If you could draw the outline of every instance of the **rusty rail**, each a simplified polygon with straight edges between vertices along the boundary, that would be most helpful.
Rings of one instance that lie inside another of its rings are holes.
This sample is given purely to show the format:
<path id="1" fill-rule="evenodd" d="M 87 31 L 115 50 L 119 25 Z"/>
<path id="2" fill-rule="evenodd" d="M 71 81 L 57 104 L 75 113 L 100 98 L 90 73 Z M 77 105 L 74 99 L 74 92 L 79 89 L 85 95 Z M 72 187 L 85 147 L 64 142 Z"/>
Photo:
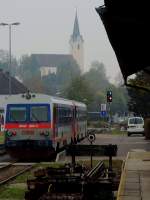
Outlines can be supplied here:
<path id="1" fill-rule="evenodd" d="M 8 176 L 7 178 L 2 178 L 2 180 L 0 180 L 0 186 L 5 184 L 11 180 L 24 173 L 29 170 L 34 166 L 32 165 L 28 166 L 27 166 L 23 169 L 15 171 L 17 172 L 13 174 L 15 175 Z M 15 166 L 13 164 L 15 163 L 11 163 L 1 168 L 0 169 L 0 173 L 3 173 L 3 177 L 4 175 L 4 170 L 8 169 Z M 7 171 L 6 172 L 7 174 Z"/>
<path id="2" fill-rule="evenodd" d="M 86 178 L 91 179 L 98 177 L 100 177 L 101 175 L 101 177 L 105 175 L 105 166 L 103 161 L 100 161 L 86 176 Z"/>

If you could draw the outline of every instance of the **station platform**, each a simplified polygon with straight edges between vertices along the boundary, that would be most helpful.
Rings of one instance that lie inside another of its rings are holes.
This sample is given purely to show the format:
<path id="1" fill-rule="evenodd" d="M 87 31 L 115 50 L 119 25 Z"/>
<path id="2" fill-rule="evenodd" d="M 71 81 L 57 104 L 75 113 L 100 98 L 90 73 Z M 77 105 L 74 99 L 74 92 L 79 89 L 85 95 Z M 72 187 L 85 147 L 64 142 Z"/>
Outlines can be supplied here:
<path id="1" fill-rule="evenodd" d="M 142 151 L 143 150 L 139 150 L 135 151 L 129 152 L 125 161 L 123 168 L 121 179 L 117 196 L 117 200 L 150 200 L 150 152 Z"/>

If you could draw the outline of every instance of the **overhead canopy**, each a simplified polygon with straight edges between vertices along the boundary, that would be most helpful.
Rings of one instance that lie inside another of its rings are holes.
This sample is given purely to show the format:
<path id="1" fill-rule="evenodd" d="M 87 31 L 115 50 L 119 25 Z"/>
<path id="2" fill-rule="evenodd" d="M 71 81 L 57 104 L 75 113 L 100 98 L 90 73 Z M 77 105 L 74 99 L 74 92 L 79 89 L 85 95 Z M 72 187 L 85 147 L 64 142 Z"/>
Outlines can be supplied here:
<path id="1" fill-rule="evenodd" d="M 149 1 L 144 1 L 140 1 L 141 3 L 137 0 L 105 0 L 105 5 L 100 7 L 96 9 L 100 16 L 102 20 L 106 30 L 108 37 L 113 48 L 115 52 L 123 75 L 126 81 L 128 76 L 146 68 L 150 66 L 150 12 Z"/>

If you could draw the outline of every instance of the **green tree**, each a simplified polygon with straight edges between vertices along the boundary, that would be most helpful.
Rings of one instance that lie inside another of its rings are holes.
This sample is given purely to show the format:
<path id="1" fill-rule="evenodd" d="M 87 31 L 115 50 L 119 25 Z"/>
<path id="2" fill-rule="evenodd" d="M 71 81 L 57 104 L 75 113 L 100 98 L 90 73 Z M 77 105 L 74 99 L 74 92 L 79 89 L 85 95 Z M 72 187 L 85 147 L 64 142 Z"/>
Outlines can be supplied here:
<path id="1" fill-rule="evenodd" d="M 75 60 L 71 59 L 73 60 L 67 61 L 65 60 L 57 66 L 57 73 L 55 74 L 50 74 L 44 77 L 43 76 L 41 81 L 44 87 L 43 93 L 44 92 L 48 94 L 55 95 L 59 90 L 59 92 L 64 90 L 70 83 L 72 79 L 79 75 L 80 75 L 80 71 L 79 67 L 75 61 Z M 31 77 L 40 77 L 40 67 L 34 55 L 32 56 L 24 55 L 21 57 L 20 64 L 20 71 L 21 77 L 23 80 L 26 85 L 28 81 L 29 80 L 33 78 Z"/>
<path id="2" fill-rule="evenodd" d="M 32 76 L 40 76 L 39 66 L 38 65 L 34 57 L 26 55 L 23 55 L 20 60 L 19 71 L 19 73 L 20 75 L 24 82 L 25 80 L 25 82 L 30 78 L 32 78 Z"/>
<path id="3" fill-rule="evenodd" d="M 0 50 L 0 69 L 1 69 L 6 72 L 7 71 L 9 71 L 10 70 L 9 67 L 9 55 L 8 51 L 4 50 Z M 14 76 L 18 75 L 18 63 L 16 58 L 12 55 L 11 57 L 11 75 Z"/>
<path id="4" fill-rule="evenodd" d="M 75 100 L 86 103 L 87 105 L 91 105 L 90 104 L 93 100 L 93 95 L 94 95 L 92 90 L 89 86 L 88 82 L 81 76 L 79 76 L 72 80 L 71 84 L 69 86 L 65 91 L 65 96 L 66 98 Z"/>
<path id="5" fill-rule="evenodd" d="M 129 101 L 128 106 L 129 104 L 129 110 L 133 112 L 138 115 L 141 115 L 145 116 L 149 115 L 150 111 L 150 92 L 145 91 L 140 89 L 128 87 Z M 130 80 L 129 81 L 130 84 L 134 86 L 140 86 L 150 89 L 150 75 L 147 74 L 142 71 L 142 72 L 137 73 L 135 78 Z"/>
<path id="6" fill-rule="evenodd" d="M 85 74 L 84 73 L 84 77 L 90 86 L 90 87 L 94 93 L 93 102 L 89 105 L 89 109 L 92 111 L 100 111 L 100 105 L 103 103 L 107 103 L 106 95 L 108 90 L 112 90 L 113 94 L 113 101 L 111 104 L 111 109 L 113 113 L 119 112 L 123 113 L 127 111 L 128 109 L 127 105 L 128 97 L 126 89 L 119 86 L 117 87 L 109 82 L 109 81 L 106 75 L 105 65 L 104 64 L 97 61 L 94 61 L 91 66 L 90 70 Z"/>
<path id="7" fill-rule="evenodd" d="M 29 78 L 24 81 L 24 85 L 32 92 L 43 93 L 45 93 L 45 88 L 43 82 L 42 82 L 40 77 L 37 75 L 36 75 L 31 78 Z"/>
<path id="8" fill-rule="evenodd" d="M 94 61 L 91 66 L 90 70 L 84 75 L 85 78 L 89 83 L 92 89 L 96 91 L 95 92 L 99 90 L 106 90 L 104 89 L 110 85 L 110 84 L 106 75 L 105 67 L 103 63 L 99 63 L 98 61 Z"/>
<path id="9" fill-rule="evenodd" d="M 80 70 L 78 64 L 74 61 L 76 60 L 71 60 L 73 61 L 65 62 L 65 61 L 59 65 L 57 69 L 56 80 L 58 87 L 57 89 L 62 91 L 63 89 L 64 91 L 64 88 L 68 87 L 72 80 L 76 78 L 78 76 L 80 76 Z"/>

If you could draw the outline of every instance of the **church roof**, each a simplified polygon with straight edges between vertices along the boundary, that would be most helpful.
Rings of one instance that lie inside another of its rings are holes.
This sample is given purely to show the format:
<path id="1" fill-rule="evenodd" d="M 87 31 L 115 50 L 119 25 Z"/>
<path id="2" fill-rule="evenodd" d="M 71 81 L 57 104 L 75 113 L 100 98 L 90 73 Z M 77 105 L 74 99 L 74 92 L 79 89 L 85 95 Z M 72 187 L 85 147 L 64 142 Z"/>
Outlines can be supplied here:
<path id="1" fill-rule="evenodd" d="M 68 54 L 32 54 L 31 57 L 32 58 L 34 59 L 39 67 L 44 66 L 55 67 L 60 66 L 65 63 L 70 63 L 75 62 L 75 61 L 72 55 Z"/>
<path id="2" fill-rule="evenodd" d="M 4 73 L 2 69 L 0 69 L 0 94 L 2 94 L 0 95 L 9 94 L 9 74 L 8 72 Z M 11 93 L 14 94 L 24 93 L 27 92 L 28 89 L 20 82 L 18 80 L 13 77 L 11 77 Z"/>
<path id="3" fill-rule="evenodd" d="M 75 40 L 79 37 L 80 37 L 79 23 L 78 20 L 77 12 L 76 11 L 75 21 L 74 22 L 73 35 L 72 36 L 73 40 Z"/>

